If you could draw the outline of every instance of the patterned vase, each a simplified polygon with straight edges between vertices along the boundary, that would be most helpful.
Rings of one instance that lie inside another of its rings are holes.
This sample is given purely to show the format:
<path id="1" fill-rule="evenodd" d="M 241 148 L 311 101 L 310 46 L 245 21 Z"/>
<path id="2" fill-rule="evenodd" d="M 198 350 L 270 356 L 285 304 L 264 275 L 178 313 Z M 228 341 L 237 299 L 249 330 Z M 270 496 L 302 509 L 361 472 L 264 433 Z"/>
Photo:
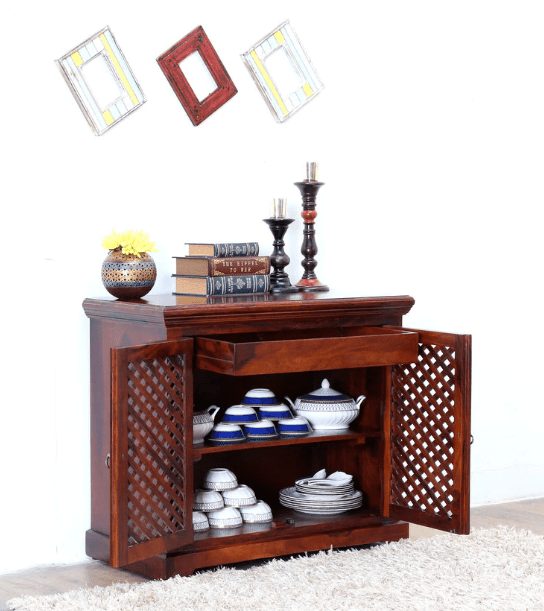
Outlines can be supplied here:
<path id="1" fill-rule="evenodd" d="M 140 256 L 123 254 L 120 248 L 109 252 L 102 265 L 102 280 L 107 292 L 120 299 L 139 299 L 148 293 L 154 285 L 157 274 L 155 263 L 151 256 L 147 253 L 140 253 Z"/>

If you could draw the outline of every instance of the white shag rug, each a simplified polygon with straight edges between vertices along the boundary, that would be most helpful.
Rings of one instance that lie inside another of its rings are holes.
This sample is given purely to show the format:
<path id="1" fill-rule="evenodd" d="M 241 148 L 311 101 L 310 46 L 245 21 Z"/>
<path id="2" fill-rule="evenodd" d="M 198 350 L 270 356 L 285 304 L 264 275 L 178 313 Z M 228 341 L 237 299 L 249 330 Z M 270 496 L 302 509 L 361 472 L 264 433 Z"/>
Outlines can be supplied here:
<path id="1" fill-rule="evenodd" d="M 502 527 L 476 530 L 469 536 L 442 534 L 432 537 L 381 545 L 368 549 L 323 552 L 284 560 L 278 559 L 244 570 L 226 567 L 193 575 L 129 585 L 120 583 L 107 587 L 97 587 L 48 596 L 15 598 L 8 602 L 8 606 L 19 611 L 237 611 L 272 610 L 317 611 L 321 610 L 438 611 L 463 610 L 544 611 L 544 537 L 531 532 Z"/>

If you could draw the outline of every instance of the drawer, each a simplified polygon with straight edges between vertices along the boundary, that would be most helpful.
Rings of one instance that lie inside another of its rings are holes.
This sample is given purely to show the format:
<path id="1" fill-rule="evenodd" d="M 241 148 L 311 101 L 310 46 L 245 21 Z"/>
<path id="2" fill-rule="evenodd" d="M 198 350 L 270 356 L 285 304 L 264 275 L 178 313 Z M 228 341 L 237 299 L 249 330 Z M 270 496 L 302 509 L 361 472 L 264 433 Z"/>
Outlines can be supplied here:
<path id="1" fill-rule="evenodd" d="M 417 360 L 418 344 L 418 333 L 396 328 L 370 327 L 359 327 L 355 329 L 327 329 L 296 331 L 285 333 L 260 333 L 197 337 L 195 341 L 195 365 L 200 369 L 232 375 L 252 375 L 270 373 L 281 373 L 389 365 L 413 362 Z"/>

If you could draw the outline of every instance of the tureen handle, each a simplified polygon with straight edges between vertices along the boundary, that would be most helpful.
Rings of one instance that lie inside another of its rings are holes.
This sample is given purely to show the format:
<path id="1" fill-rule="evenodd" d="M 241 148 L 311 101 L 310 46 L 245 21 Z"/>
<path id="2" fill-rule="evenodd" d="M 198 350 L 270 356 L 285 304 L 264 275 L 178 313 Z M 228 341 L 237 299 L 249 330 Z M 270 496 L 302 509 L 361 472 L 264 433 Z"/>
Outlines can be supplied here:
<path id="1" fill-rule="evenodd" d="M 213 421 L 217 413 L 220 409 L 218 406 L 213 405 L 208 408 L 208 412 L 211 416 L 212 420 Z"/>
<path id="2" fill-rule="evenodd" d="M 326 378 L 324 379 L 323 379 L 321 387 L 324 388 L 330 388 L 330 384 L 328 380 Z"/>
<path id="3" fill-rule="evenodd" d="M 285 398 L 290 404 L 293 409 L 294 410 L 295 410 L 295 406 L 289 397 L 285 396 Z"/>
<path id="4" fill-rule="evenodd" d="M 356 400 L 356 404 L 357 408 L 360 408 L 361 403 L 365 400 L 366 397 L 364 395 L 360 395 Z"/>

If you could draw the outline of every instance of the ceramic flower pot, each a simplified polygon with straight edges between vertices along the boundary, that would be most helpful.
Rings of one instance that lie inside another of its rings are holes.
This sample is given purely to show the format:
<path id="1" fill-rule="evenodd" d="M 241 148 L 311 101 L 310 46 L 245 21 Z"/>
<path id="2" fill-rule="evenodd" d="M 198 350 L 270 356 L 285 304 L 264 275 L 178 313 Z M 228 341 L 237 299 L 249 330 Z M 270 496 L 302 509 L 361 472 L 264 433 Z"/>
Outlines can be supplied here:
<path id="1" fill-rule="evenodd" d="M 114 296 L 120 299 L 138 299 L 146 295 L 154 286 L 157 275 L 155 263 L 151 256 L 147 253 L 140 253 L 140 258 L 136 255 L 126 255 L 119 248 L 109 252 L 102 265 L 102 281 L 107 291 Z"/>

